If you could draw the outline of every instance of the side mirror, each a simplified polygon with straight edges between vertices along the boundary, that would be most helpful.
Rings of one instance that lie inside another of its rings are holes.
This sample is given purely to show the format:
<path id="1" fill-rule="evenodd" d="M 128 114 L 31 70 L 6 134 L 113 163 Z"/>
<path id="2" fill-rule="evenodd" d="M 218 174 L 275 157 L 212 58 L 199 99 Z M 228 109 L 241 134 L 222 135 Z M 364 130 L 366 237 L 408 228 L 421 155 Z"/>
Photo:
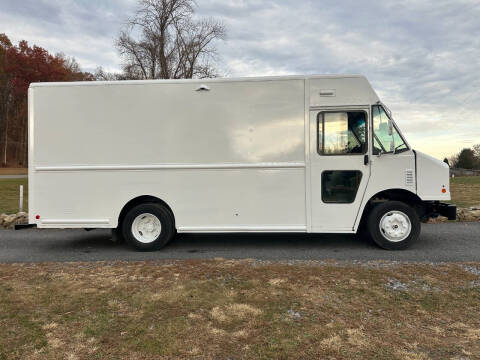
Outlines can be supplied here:
<path id="1" fill-rule="evenodd" d="M 395 143 L 393 133 L 393 121 L 390 119 L 389 118 L 388 125 L 388 135 L 391 136 L 390 147 L 390 152 L 395 153 Z"/>
<path id="2" fill-rule="evenodd" d="M 391 119 L 389 119 L 388 122 L 388 135 L 391 136 L 393 135 L 393 123 Z"/>

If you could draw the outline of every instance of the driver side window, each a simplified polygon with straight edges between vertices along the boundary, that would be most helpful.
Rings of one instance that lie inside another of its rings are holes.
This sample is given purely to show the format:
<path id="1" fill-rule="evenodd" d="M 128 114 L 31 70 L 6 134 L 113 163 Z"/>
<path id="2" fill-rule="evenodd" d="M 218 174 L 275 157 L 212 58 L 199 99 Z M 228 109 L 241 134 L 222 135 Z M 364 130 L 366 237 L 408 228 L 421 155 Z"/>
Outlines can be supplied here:
<path id="1" fill-rule="evenodd" d="M 348 112 L 323 112 L 318 115 L 318 153 L 321 155 L 334 155 L 363 154 L 367 152 L 367 114 L 362 111 L 350 111 Z"/>

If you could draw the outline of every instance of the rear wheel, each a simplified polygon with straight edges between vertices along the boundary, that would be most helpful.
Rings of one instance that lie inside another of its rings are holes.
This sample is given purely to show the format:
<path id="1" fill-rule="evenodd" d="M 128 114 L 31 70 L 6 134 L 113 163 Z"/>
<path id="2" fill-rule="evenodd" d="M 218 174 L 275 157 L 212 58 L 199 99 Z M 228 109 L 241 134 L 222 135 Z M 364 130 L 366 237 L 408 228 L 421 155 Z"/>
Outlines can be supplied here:
<path id="1" fill-rule="evenodd" d="M 385 249 L 392 250 L 404 249 L 419 237 L 421 225 L 417 214 L 415 210 L 407 204 L 397 201 L 387 201 L 374 206 L 368 216 L 367 225 L 368 236 L 379 246 Z"/>
<path id="2" fill-rule="evenodd" d="M 162 205 L 157 203 L 144 203 L 136 206 L 130 209 L 123 220 L 121 228 L 123 236 L 129 244 L 139 250 L 147 251 L 159 249 L 166 245 L 173 237 L 175 233 L 174 219 L 169 209 Z"/>

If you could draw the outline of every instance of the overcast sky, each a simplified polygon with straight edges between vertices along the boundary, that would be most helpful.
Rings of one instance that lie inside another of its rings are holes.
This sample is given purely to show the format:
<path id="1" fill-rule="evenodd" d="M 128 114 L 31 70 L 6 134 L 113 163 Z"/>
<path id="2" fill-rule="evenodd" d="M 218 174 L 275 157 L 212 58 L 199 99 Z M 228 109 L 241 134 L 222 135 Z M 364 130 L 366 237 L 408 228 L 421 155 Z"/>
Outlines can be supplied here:
<path id="1" fill-rule="evenodd" d="M 227 28 L 228 40 L 219 44 L 219 68 L 229 76 L 350 73 L 366 75 L 383 101 L 392 109 L 395 119 L 413 147 L 442 159 L 480 141 L 480 0 L 384 0 L 380 1 L 340 0 L 331 1 L 273 0 L 198 0 L 197 16 L 213 17 L 224 22 Z M 92 71 L 99 65 L 112 72 L 120 68 L 120 60 L 113 45 L 114 40 L 126 18 L 132 14 L 136 5 L 136 0 L 0 0 L 0 33 L 4 32 L 15 42 L 22 39 L 41 46 L 54 53 L 61 52 L 76 58 L 84 70 Z"/>

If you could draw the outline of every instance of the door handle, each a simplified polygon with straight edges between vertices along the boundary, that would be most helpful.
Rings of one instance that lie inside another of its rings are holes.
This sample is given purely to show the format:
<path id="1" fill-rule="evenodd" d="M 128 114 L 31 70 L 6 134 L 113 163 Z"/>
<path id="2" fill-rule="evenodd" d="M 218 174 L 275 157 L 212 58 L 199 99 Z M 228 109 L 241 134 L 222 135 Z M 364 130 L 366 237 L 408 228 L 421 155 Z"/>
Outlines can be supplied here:
<path id="1" fill-rule="evenodd" d="M 365 156 L 364 154 L 364 165 L 368 165 L 369 161 L 369 157 L 367 153 Z"/>

